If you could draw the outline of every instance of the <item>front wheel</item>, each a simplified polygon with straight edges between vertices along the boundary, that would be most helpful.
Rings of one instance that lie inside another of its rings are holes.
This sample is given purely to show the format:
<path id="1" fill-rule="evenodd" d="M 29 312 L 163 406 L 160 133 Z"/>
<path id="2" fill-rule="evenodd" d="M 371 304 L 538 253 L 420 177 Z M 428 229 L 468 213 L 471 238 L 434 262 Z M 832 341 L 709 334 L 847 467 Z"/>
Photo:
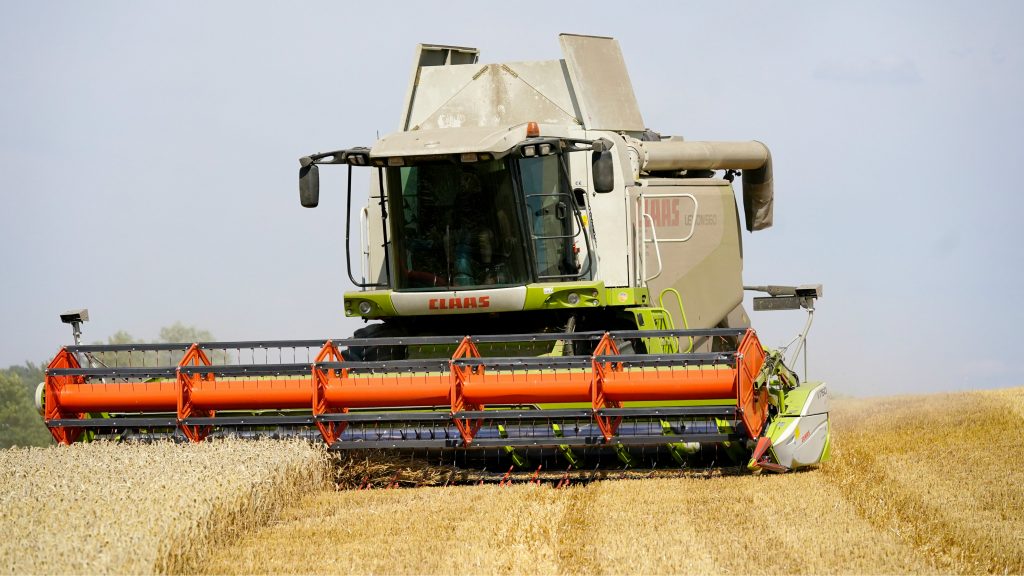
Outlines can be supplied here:
<path id="1" fill-rule="evenodd" d="M 346 360 L 371 362 L 376 361 L 405 359 L 409 353 L 406 346 L 391 344 L 381 344 L 383 345 L 353 346 L 341 353 Z M 354 331 L 353 338 L 366 339 L 374 339 L 397 338 L 405 335 L 401 329 L 383 322 L 376 324 L 370 324 Z"/>

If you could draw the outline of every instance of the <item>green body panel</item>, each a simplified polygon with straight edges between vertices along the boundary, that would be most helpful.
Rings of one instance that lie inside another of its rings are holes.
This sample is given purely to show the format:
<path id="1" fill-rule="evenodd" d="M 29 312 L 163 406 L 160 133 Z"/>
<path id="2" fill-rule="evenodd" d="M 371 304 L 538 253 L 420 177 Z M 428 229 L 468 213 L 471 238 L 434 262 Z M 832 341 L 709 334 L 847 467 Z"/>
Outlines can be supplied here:
<path id="1" fill-rule="evenodd" d="M 622 406 L 631 408 L 650 407 L 702 406 L 736 406 L 736 401 L 735 397 L 730 399 L 713 399 L 691 400 L 659 401 L 645 401 L 625 402 Z M 542 409 L 570 409 L 589 408 L 592 406 L 588 403 L 552 403 L 537 405 Z"/>
<path id="2" fill-rule="evenodd" d="M 785 392 L 784 403 L 780 416 L 799 416 L 802 408 L 807 401 L 810 394 L 816 389 L 817 384 L 811 385 L 806 384 Z"/>
<path id="3" fill-rule="evenodd" d="M 615 287 L 615 288 L 605 288 L 605 301 L 608 306 L 640 306 L 645 305 L 650 301 L 648 288 L 642 288 Z"/>
<path id="4" fill-rule="evenodd" d="M 812 395 L 819 391 L 823 385 L 819 382 L 810 382 L 785 391 L 782 396 L 782 410 L 769 424 L 764 435 L 772 441 L 771 451 L 776 461 L 792 468 L 813 465 L 829 460 L 831 451 L 831 436 L 827 413 L 810 411 L 807 415 L 802 414 L 806 405 L 809 409 L 814 407 Z M 819 447 L 809 429 L 824 429 L 824 437 Z M 806 443 L 808 436 L 812 436 L 811 443 Z"/>
<path id="5" fill-rule="evenodd" d="M 828 462 L 831 458 L 831 433 L 826 438 L 825 446 L 821 456 L 819 462 Z"/>
<path id="6" fill-rule="evenodd" d="M 645 307 L 631 307 L 624 310 L 633 315 L 634 321 L 638 330 L 672 330 L 674 326 L 671 315 L 665 308 Z M 675 353 L 679 351 L 678 339 L 673 337 L 642 338 L 648 353 Z"/>
<path id="7" fill-rule="evenodd" d="M 390 290 L 376 290 L 372 291 L 350 292 L 344 294 L 345 315 L 351 317 L 363 317 L 369 319 L 376 319 L 397 316 L 397 313 L 392 304 Z M 365 301 L 371 303 L 372 308 L 369 314 L 362 314 L 359 309 L 360 303 Z"/>
<path id="8" fill-rule="evenodd" d="M 571 282 L 528 284 L 524 310 L 574 309 L 601 306 L 605 305 L 604 292 L 604 286 L 602 282 Z M 569 295 L 574 293 L 579 297 L 579 302 L 574 305 L 568 302 Z"/>
<path id="9" fill-rule="evenodd" d="M 578 281 L 574 282 L 540 283 L 528 284 L 523 310 L 528 311 L 536 310 L 581 309 L 606 306 L 612 307 L 642 306 L 650 302 L 648 290 L 644 288 L 606 288 L 601 281 Z M 345 316 L 350 317 L 361 317 L 367 319 L 380 319 L 399 316 L 391 300 L 392 290 L 369 290 L 363 291 L 345 292 L 344 297 Z M 371 312 L 364 314 L 360 311 L 359 307 L 362 302 L 370 302 Z M 575 305 L 569 302 L 570 293 L 579 296 L 579 300 Z M 476 289 L 468 292 L 477 292 L 486 293 L 485 289 Z"/>

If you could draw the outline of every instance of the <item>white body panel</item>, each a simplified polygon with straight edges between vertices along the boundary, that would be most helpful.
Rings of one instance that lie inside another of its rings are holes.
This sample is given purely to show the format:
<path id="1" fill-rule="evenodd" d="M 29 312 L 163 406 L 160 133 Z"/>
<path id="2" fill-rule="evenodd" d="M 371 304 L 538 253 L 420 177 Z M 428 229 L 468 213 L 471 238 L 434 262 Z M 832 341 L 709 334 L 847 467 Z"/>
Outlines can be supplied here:
<path id="1" fill-rule="evenodd" d="M 592 179 L 590 153 L 576 153 L 573 166 L 573 186 L 577 187 L 578 175 L 585 175 L 588 184 L 587 189 L 593 221 L 592 227 L 596 237 L 595 242 L 599 258 L 599 277 L 594 278 L 604 281 L 607 287 L 634 287 L 638 285 L 631 280 L 632 258 L 632 242 L 630 236 L 630 207 L 624 190 L 633 184 L 632 172 L 628 162 L 628 155 L 623 152 L 626 146 L 624 140 L 618 134 L 599 131 L 587 131 L 584 136 L 587 139 L 605 138 L 613 142 L 614 146 L 612 152 L 619 161 L 614 170 L 615 191 L 605 194 L 595 194 L 589 186 Z"/>
<path id="2" fill-rule="evenodd" d="M 707 178 L 679 179 L 647 179 L 630 194 L 633 217 L 630 223 L 643 247 L 638 252 L 637 283 L 648 287 L 655 304 L 662 290 L 672 287 L 680 292 L 690 328 L 711 328 L 719 325 L 742 301 L 742 260 L 734 190 L 727 181 Z"/>
<path id="3" fill-rule="evenodd" d="M 772 450 L 778 463 L 791 469 L 803 467 L 818 463 L 822 457 L 829 437 L 828 396 L 826 385 L 823 383 L 816 386 L 807 398 L 797 415 L 782 414 L 773 425 L 781 429 L 781 433 L 772 434 Z"/>
<path id="4" fill-rule="evenodd" d="M 359 224 L 364 227 L 360 232 L 361 237 L 366 238 L 365 251 L 365 256 L 360 254 L 360 260 L 365 260 L 367 269 L 365 282 L 382 284 L 387 282 L 384 258 L 385 253 L 383 248 L 384 238 L 379 200 L 380 189 L 378 171 L 371 169 L 366 219 Z M 353 265 L 353 274 L 358 273 Z"/>
<path id="5" fill-rule="evenodd" d="M 506 312 L 523 310 L 525 304 L 527 291 L 525 286 L 481 290 L 424 292 L 391 292 L 391 301 L 396 311 L 402 316 L 421 315 L 444 315 L 486 312 Z"/>

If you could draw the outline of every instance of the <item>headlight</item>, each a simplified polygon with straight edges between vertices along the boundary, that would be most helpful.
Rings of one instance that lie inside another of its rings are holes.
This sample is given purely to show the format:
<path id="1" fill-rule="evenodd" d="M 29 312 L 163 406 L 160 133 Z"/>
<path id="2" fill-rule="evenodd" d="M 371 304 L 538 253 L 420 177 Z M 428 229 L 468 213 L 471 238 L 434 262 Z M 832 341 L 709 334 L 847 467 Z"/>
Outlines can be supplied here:
<path id="1" fill-rule="evenodd" d="M 359 305 L 360 314 L 364 315 L 368 315 L 373 309 L 373 305 L 368 301 L 362 301 Z"/>
<path id="2" fill-rule="evenodd" d="M 570 305 L 574 306 L 579 304 L 580 298 L 578 294 L 572 291 L 567 297 L 567 301 Z"/>

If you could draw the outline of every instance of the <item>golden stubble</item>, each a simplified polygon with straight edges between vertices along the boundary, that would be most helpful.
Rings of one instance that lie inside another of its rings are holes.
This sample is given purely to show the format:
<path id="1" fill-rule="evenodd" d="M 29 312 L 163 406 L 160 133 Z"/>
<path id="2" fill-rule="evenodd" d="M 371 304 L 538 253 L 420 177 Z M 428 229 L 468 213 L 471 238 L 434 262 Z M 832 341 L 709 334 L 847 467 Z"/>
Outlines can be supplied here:
<path id="1" fill-rule="evenodd" d="M 354 491 L 317 494 L 301 500 L 274 524 L 239 540 L 235 546 L 218 550 L 204 569 L 211 573 L 326 573 L 373 574 L 467 573 L 538 574 L 569 573 L 602 574 L 637 573 L 844 573 L 929 571 L 910 547 L 866 522 L 814 472 L 780 477 L 761 476 L 610 481 L 558 490 L 532 485 Z"/>
<path id="2" fill-rule="evenodd" d="M 995 391 L 872 399 L 844 399 L 834 403 L 834 460 L 818 469 L 783 475 L 741 475 L 609 481 L 553 491 L 549 485 L 481 486 L 324 492 L 299 500 L 274 523 L 215 552 L 204 569 L 212 573 L 386 573 L 615 574 L 714 573 L 759 574 L 1024 573 L 1024 468 L 1020 453 L 1024 388 Z M 377 469 L 382 465 L 350 461 L 339 484 L 349 487 L 365 474 L 383 479 L 373 485 L 383 486 L 394 468 Z M 411 468 L 409 477 L 428 482 L 430 473 Z"/>
<path id="3" fill-rule="evenodd" d="M 5 538 L 0 544 L 0 566 L 5 572 L 141 573 L 145 572 L 419 574 L 822 573 L 1023 573 L 1024 564 L 1024 462 L 1020 450 L 1024 420 L 1024 387 L 994 391 L 871 399 L 844 399 L 834 403 L 834 460 L 815 470 L 783 475 L 711 474 L 683 477 L 600 481 L 557 490 L 547 483 L 382 489 L 385 485 L 421 486 L 467 479 L 435 467 L 371 453 L 328 458 L 322 448 L 301 442 L 211 442 L 198 445 L 98 444 L 0 452 L 0 504 Z M 368 481 L 374 490 L 354 490 Z"/>
<path id="4" fill-rule="evenodd" d="M 855 400 L 843 403 L 833 413 L 838 439 L 834 460 L 822 468 L 822 474 L 861 515 L 880 530 L 893 534 L 913 547 L 936 571 L 962 573 L 1024 573 L 1024 456 L 1021 451 L 1024 440 L 1024 387 L 999 390 Z"/>

